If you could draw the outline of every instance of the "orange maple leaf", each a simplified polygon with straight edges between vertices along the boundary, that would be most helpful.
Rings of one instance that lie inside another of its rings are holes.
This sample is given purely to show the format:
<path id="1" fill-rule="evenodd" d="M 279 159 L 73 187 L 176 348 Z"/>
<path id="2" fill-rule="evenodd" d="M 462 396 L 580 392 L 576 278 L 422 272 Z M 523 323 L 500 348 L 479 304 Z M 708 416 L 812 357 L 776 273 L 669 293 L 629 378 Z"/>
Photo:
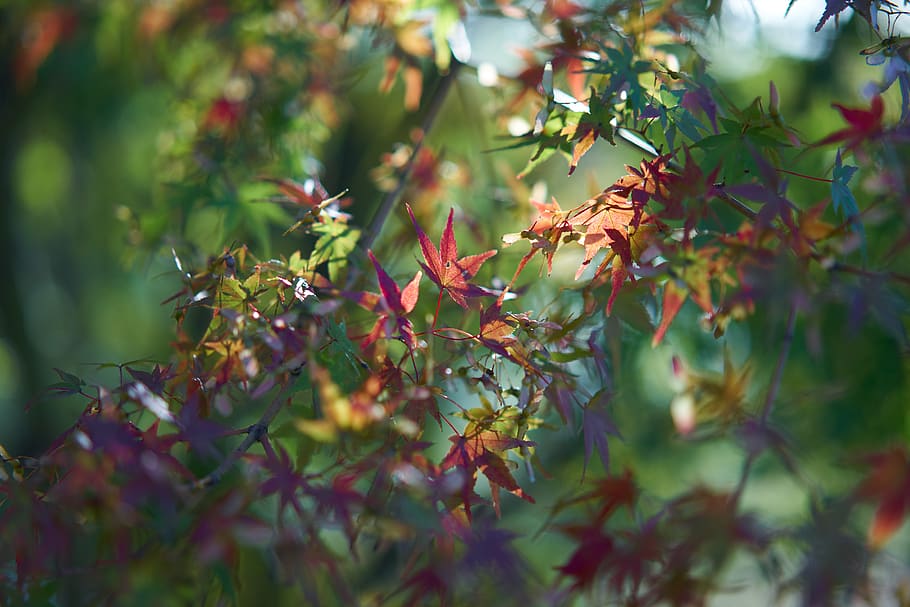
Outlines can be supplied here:
<path id="1" fill-rule="evenodd" d="M 576 209 L 567 222 L 584 234 L 580 241 L 585 249 L 585 257 L 574 278 L 578 278 L 600 250 L 608 247 L 621 258 L 626 267 L 633 263 L 630 236 L 647 217 L 638 204 L 629 201 L 622 195 L 608 188 Z"/>

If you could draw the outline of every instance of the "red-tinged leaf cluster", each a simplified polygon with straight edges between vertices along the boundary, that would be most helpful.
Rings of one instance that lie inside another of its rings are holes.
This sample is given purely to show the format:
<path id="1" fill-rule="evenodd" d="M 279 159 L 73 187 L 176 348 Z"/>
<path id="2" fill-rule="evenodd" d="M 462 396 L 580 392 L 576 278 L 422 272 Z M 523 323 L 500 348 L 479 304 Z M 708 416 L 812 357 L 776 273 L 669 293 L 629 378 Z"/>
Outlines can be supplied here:
<path id="1" fill-rule="evenodd" d="M 548 270 L 552 271 L 553 256 L 563 244 L 576 241 L 585 248 L 585 256 L 576 274 L 576 280 L 600 251 L 607 248 L 610 262 L 616 256 L 625 264 L 631 265 L 633 261 L 633 239 L 643 224 L 648 224 L 649 218 L 643 211 L 641 205 L 628 200 L 631 189 L 617 191 L 609 188 L 571 211 L 562 211 L 555 199 L 551 204 L 541 208 L 541 216 L 522 236 L 532 241 L 532 249 L 520 262 L 513 283 L 530 259 L 540 251 L 546 258 Z M 595 273 L 595 277 L 603 272 L 608 266 L 605 260 Z"/>
<path id="2" fill-rule="evenodd" d="M 644 605 L 677 604 L 699 604 L 717 583 L 717 564 L 739 548 L 760 554 L 767 548 L 772 536 L 750 516 L 738 514 L 730 508 L 730 496 L 698 487 L 672 501 L 659 513 L 629 527 L 612 523 L 620 506 L 634 512 L 638 498 L 638 491 L 628 471 L 624 476 L 610 478 L 597 482 L 592 490 L 558 502 L 553 512 L 562 516 L 584 508 L 583 521 L 558 525 L 559 530 L 578 544 L 567 562 L 557 568 L 562 577 L 572 582 L 571 590 L 591 591 L 597 586 L 608 589 L 610 594 L 627 604 Z"/>
<path id="3" fill-rule="evenodd" d="M 530 354 L 523 345 L 514 335 L 518 322 L 511 318 L 504 315 L 501 309 L 502 303 L 501 298 L 492 305 L 482 311 L 480 319 L 480 329 L 477 335 L 478 341 L 492 352 L 501 356 L 525 368 L 529 373 L 536 374 L 536 368 L 529 358 Z"/>

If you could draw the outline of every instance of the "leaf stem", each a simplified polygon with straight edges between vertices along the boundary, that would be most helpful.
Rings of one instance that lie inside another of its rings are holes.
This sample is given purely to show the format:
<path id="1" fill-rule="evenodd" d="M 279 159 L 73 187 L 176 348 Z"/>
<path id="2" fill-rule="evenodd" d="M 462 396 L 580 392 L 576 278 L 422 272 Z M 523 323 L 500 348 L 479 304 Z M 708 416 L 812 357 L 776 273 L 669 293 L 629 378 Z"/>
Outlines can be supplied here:
<path id="1" fill-rule="evenodd" d="M 435 334 L 436 326 L 438 319 L 438 315 L 441 307 L 441 303 L 443 298 L 443 292 L 444 291 L 440 290 L 434 315 L 431 328 L 431 332 Z"/>
<path id="2" fill-rule="evenodd" d="M 810 180 L 827 183 L 832 183 L 833 180 L 831 179 L 816 177 L 780 168 L 776 168 L 777 171 L 783 173 L 799 177 Z"/>
<path id="3" fill-rule="evenodd" d="M 454 327 L 441 327 L 433 330 L 432 335 L 453 341 L 464 341 L 477 339 L 476 335 L 470 333 Z M 462 335 L 464 337 L 448 337 L 440 334 L 441 331 L 448 331 Z"/>

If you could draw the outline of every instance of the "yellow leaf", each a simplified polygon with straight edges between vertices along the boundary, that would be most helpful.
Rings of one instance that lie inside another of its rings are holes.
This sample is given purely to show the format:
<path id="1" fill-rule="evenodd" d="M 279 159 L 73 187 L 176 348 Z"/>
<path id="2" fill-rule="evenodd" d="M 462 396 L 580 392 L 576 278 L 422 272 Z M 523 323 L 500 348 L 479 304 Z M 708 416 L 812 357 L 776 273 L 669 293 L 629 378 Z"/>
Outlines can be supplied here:
<path id="1" fill-rule="evenodd" d="M 317 420 L 301 419 L 298 419 L 293 422 L 297 430 L 319 442 L 336 442 L 338 434 L 336 427 L 332 422 L 326 419 Z"/>
<path id="2" fill-rule="evenodd" d="M 407 54 L 417 57 L 430 56 L 433 51 L 432 42 L 423 34 L 424 23 L 412 20 L 407 22 L 396 30 L 395 35 L 398 46 Z"/>

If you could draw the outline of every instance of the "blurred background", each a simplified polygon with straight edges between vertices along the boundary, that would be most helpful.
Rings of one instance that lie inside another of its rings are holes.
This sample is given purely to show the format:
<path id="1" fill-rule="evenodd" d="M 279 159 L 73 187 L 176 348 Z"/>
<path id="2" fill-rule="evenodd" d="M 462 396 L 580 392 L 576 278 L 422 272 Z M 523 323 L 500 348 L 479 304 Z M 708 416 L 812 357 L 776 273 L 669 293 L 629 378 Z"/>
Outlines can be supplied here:
<path id="1" fill-rule="evenodd" d="M 367 27 L 308 29 L 284 3 L 245 3 L 242 17 L 225 2 L 189 3 L 194 9 L 177 12 L 174 4 L 113 0 L 103 3 L 2 2 L 2 153 L 0 171 L 0 442 L 10 453 L 39 454 L 74 418 L 80 402 L 48 398 L 46 387 L 59 379 L 56 368 L 96 382 L 115 377 L 118 368 L 98 365 L 140 360 L 167 362 L 173 332 L 172 305 L 161 303 L 182 287 L 172 250 L 191 273 L 228 248 L 245 242 L 259 259 L 287 255 L 307 244 L 299 236 L 282 234 L 294 221 L 294 209 L 266 201 L 276 190 L 258 176 L 304 180 L 317 176 L 332 196 L 348 189 L 354 222 L 367 227 L 398 166 L 395 154 L 412 146 L 423 112 L 406 109 L 408 89 L 400 77 L 383 96 L 378 93 L 386 68 Z M 612 182 L 642 154 L 629 146 L 597 145 L 569 179 L 565 161 L 555 157 L 518 182 L 513 178 L 530 156 L 530 148 L 491 153 L 534 121 L 522 105 L 509 117 L 492 111 L 517 93 L 512 80 L 523 68 L 521 50 L 541 42 L 541 32 L 489 15 L 482 3 L 466 17 L 464 35 L 472 52 L 428 137 L 426 172 L 415 171 L 405 197 L 436 234 L 449 206 L 456 208 L 460 251 L 477 252 L 498 246 L 500 235 L 526 228 L 534 216 L 527 197 L 579 202 Z M 857 52 L 878 42 L 848 16 L 813 32 L 826 2 L 798 0 L 785 18 L 788 1 L 725 1 L 722 16 L 693 41 L 711 62 L 710 72 L 738 107 L 768 96 L 770 79 L 778 86 L 783 116 L 808 141 L 818 140 L 843 124 L 831 102 L 864 106 L 863 88 L 882 77 L 882 67 L 869 66 Z M 824 346 L 820 351 L 798 338 L 786 374 L 781 409 L 798 444 L 812 444 L 808 463 L 814 473 L 846 487 L 850 479 L 839 476 L 838 451 L 907 437 L 906 374 L 898 340 L 885 328 L 863 326 L 863 340 L 855 340 L 844 309 L 828 311 L 810 322 Z M 760 398 L 775 358 L 780 335 L 754 334 L 748 322 L 733 326 L 720 342 L 707 333 L 671 332 L 665 345 L 653 350 L 645 332 L 624 333 L 622 406 L 615 413 L 625 441 L 614 441 L 615 462 L 631 457 L 648 488 L 663 498 L 698 480 L 731 487 L 739 474 L 740 453 L 733 445 L 717 444 L 694 448 L 675 438 L 667 407 L 673 395 L 669 360 L 675 353 L 697 369 L 721 371 L 726 348 L 735 367 L 751 365 L 751 397 Z M 747 502 L 784 517 L 803 511 L 804 501 L 784 476 L 770 469 L 748 488 Z M 541 310 L 579 306 L 577 293 L 554 303 L 574 271 L 557 269 L 552 279 L 534 286 L 523 305 Z M 413 271 L 413 234 L 399 208 L 375 247 L 408 241 L 396 251 L 402 274 Z M 555 470 L 581 465 L 577 434 L 567 428 L 548 462 Z M 795 179 L 790 197 L 817 203 L 829 195 L 825 185 Z M 521 251 L 505 250 L 494 260 L 506 282 Z M 431 99 L 440 77 L 423 69 L 423 100 Z M 700 313 L 686 307 L 676 327 L 692 327 Z M 531 509 L 519 508 L 515 526 L 528 525 Z M 312 12 L 337 10 L 328 3 L 304 3 Z"/>

